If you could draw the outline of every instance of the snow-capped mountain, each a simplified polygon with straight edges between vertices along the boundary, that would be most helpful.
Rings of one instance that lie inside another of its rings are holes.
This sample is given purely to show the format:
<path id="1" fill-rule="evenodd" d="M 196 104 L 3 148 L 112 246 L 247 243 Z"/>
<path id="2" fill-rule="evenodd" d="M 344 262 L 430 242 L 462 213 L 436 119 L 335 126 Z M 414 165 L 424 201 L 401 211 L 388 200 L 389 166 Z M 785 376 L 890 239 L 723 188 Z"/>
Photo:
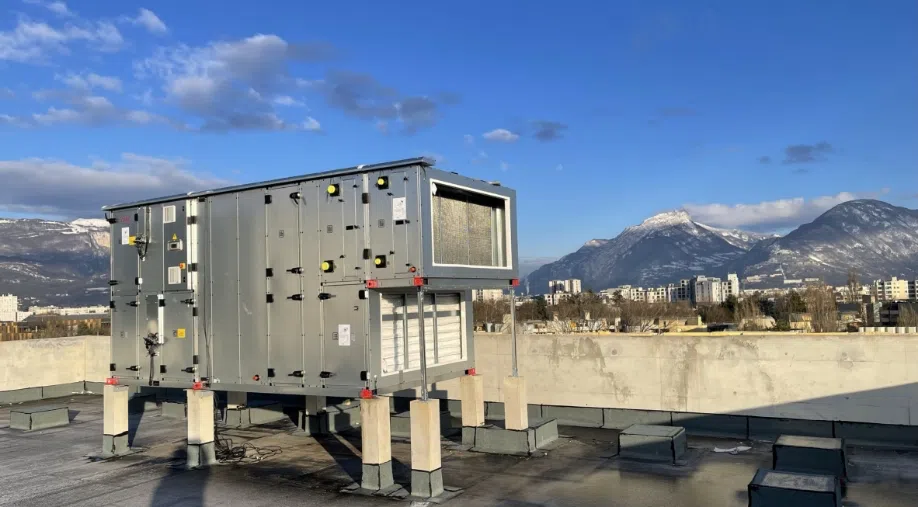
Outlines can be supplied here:
<path id="1" fill-rule="evenodd" d="M 721 230 L 692 221 L 686 211 L 673 211 L 652 216 L 638 225 L 627 228 L 613 240 L 590 240 L 577 251 L 538 269 L 528 277 L 531 290 L 538 294 L 548 287 L 548 281 L 555 279 L 580 278 L 584 287 L 598 290 L 623 284 L 650 286 L 669 283 L 700 273 L 718 275 L 726 264 L 743 256 L 762 236 L 742 231 Z"/>
<path id="2" fill-rule="evenodd" d="M 712 232 L 721 236 L 726 241 L 732 245 L 745 250 L 749 250 L 763 240 L 770 239 L 780 238 L 781 236 L 777 234 L 765 234 L 746 231 L 735 229 L 730 230 L 717 228 L 695 222 L 700 226 L 705 228 Z"/>
<path id="3" fill-rule="evenodd" d="M 14 293 L 31 304 L 103 304 L 108 300 L 109 252 L 110 245 L 109 224 L 102 219 L 80 219 L 69 222 L 63 222 L 35 219 L 0 219 L 0 293 Z"/>
<path id="4" fill-rule="evenodd" d="M 810 223 L 802 225 L 785 236 L 759 234 L 740 230 L 725 230 L 694 222 L 685 211 L 666 212 L 649 218 L 639 225 L 629 227 L 613 240 L 591 240 L 577 251 L 535 271 L 528 278 L 532 293 L 545 292 L 551 279 L 580 278 L 584 287 L 596 290 L 627 284 L 647 287 L 670 283 L 699 274 L 723 277 L 729 272 L 738 273 L 741 278 L 759 275 L 761 279 L 760 285 L 783 285 L 785 279 L 822 278 L 826 283 L 837 285 L 845 283 L 850 268 L 857 270 L 862 282 L 894 276 L 911 280 L 918 279 L 918 211 L 896 206 L 878 200 L 854 200 L 837 205 Z M 746 283 L 747 287 L 756 287 L 757 283 Z"/>
<path id="5" fill-rule="evenodd" d="M 854 200 L 837 205 L 813 221 L 774 241 L 760 243 L 747 254 L 729 267 L 748 276 L 760 275 L 764 278 L 782 270 L 786 279 L 823 278 L 827 283 L 836 285 L 845 283 L 849 269 L 856 269 L 862 281 L 895 276 L 910 280 L 918 279 L 918 211 L 896 206 L 877 200 Z"/>

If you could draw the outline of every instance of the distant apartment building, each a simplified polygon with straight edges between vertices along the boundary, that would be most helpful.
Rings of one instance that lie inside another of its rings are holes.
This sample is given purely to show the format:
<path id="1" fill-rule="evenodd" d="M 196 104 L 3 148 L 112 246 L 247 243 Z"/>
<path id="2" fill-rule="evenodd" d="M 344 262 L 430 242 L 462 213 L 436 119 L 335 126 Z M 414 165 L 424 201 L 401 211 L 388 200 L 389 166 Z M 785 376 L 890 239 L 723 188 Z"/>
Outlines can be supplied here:
<path id="1" fill-rule="evenodd" d="M 549 293 L 557 293 L 580 294 L 582 291 L 582 283 L 580 279 L 568 279 L 564 280 L 553 280 L 549 282 Z"/>
<path id="2" fill-rule="evenodd" d="M 562 292 L 558 292 L 551 294 L 551 293 L 542 295 L 545 301 L 548 305 L 556 305 L 565 299 L 570 298 L 573 294 Z"/>
<path id="3" fill-rule="evenodd" d="M 500 300 L 504 298 L 503 289 L 481 289 L 477 290 L 472 290 L 472 297 L 473 301 L 479 302 Z"/>
<path id="4" fill-rule="evenodd" d="M 918 300 L 918 279 L 909 282 L 909 299 L 914 300 Z"/>
<path id="5" fill-rule="evenodd" d="M 722 283 L 722 291 L 724 300 L 726 300 L 729 296 L 733 296 L 739 298 L 741 294 L 740 289 L 740 283 L 737 274 L 732 273 L 727 275 L 727 280 Z"/>
<path id="6" fill-rule="evenodd" d="M 699 304 L 709 304 L 724 302 L 723 287 L 724 285 L 720 278 L 712 277 L 707 277 L 702 274 L 694 278 L 694 286 L 695 298 L 694 303 Z"/>
<path id="7" fill-rule="evenodd" d="M 49 314 L 64 315 L 77 315 L 100 314 L 105 314 L 109 312 L 109 307 L 107 306 L 64 307 L 50 306 L 31 306 L 28 310 L 31 315 L 45 315 Z"/>
<path id="8" fill-rule="evenodd" d="M 9 294 L 7 295 L 0 295 L 0 322 L 17 322 L 18 300 L 18 296 Z"/>
<path id="9" fill-rule="evenodd" d="M 900 280 L 894 276 L 889 280 L 875 280 L 874 287 L 878 300 L 883 301 L 897 301 L 910 299 L 910 292 L 914 292 L 914 285 L 906 280 Z M 910 291 L 910 285 L 912 285 L 912 290 Z"/>

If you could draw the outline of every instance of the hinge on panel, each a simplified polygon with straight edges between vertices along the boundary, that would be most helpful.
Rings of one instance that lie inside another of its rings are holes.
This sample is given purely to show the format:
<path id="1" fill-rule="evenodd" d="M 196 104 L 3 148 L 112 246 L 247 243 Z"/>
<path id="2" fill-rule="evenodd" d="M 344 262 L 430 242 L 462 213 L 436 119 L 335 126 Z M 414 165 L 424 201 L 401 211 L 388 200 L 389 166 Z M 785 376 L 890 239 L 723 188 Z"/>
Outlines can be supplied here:
<path id="1" fill-rule="evenodd" d="M 115 307 L 115 302 L 114 300 L 110 300 L 110 306 L 109 304 L 110 309 L 114 309 Z"/>
<path id="2" fill-rule="evenodd" d="M 188 271 L 191 272 L 197 272 L 198 270 L 198 263 L 194 262 L 196 263 L 190 263 L 188 266 Z"/>
<path id="3" fill-rule="evenodd" d="M 198 202 L 206 202 L 206 197 L 202 196 L 201 196 L 197 198 Z"/>
<path id="4" fill-rule="evenodd" d="M 364 260 L 368 260 L 371 258 L 372 254 L 370 249 L 369 248 L 365 248 L 363 251 L 363 258 Z"/>
<path id="5" fill-rule="evenodd" d="M 118 222 L 118 219 L 114 217 L 110 217 L 106 218 L 106 220 L 109 224 L 113 224 Z"/>
<path id="6" fill-rule="evenodd" d="M 368 379 L 368 372 L 366 371 L 361 371 L 360 374 L 360 380 L 363 381 L 367 381 Z"/>
<path id="7" fill-rule="evenodd" d="M 166 365 L 160 365 L 160 373 L 163 374 L 167 373 L 167 369 Z"/>
<path id="8" fill-rule="evenodd" d="M 197 307 L 193 307 L 192 311 L 192 315 L 193 317 L 197 317 L 198 315 L 198 309 Z"/>
<path id="9" fill-rule="evenodd" d="M 267 371 L 267 375 L 270 379 L 271 378 L 275 377 L 275 372 L 274 368 L 268 368 Z"/>
<path id="10" fill-rule="evenodd" d="M 265 205 L 266 204 L 271 204 L 272 202 L 272 197 L 270 194 L 266 194 L 264 198 Z"/>
<path id="11" fill-rule="evenodd" d="M 166 302 L 165 299 L 160 299 L 159 301 L 159 305 L 160 307 L 164 307 L 166 306 Z"/>
<path id="12" fill-rule="evenodd" d="M 116 371 L 116 364 L 114 363 L 110 363 L 110 371 Z"/>
<path id="13" fill-rule="evenodd" d="M 272 293 L 271 295 L 270 293 L 266 295 L 266 302 L 268 303 L 272 303 L 274 302 L 274 298 Z"/>
<path id="14" fill-rule="evenodd" d="M 266 268 L 266 277 L 273 277 L 273 268 Z"/>
<path id="15" fill-rule="evenodd" d="M 369 204 L 370 202 L 370 194 L 366 192 L 362 193 L 362 203 L 365 204 Z"/>
<path id="16" fill-rule="evenodd" d="M 197 222 L 197 217 L 195 216 L 188 216 L 186 219 L 187 225 L 195 225 Z"/>
<path id="17" fill-rule="evenodd" d="M 198 355 L 193 355 L 193 364 L 195 365 L 199 364 L 199 360 Z"/>

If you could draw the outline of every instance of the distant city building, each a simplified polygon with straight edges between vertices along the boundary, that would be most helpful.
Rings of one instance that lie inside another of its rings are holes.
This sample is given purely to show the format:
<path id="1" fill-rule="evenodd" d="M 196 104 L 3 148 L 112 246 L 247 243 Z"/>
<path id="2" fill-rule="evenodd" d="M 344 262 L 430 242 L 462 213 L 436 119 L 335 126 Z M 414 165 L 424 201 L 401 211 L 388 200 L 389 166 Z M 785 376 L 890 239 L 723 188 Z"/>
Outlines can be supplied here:
<path id="1" fill-rule="evenodd" d="M 43 306 L 31 306 L 28 311 L 33 315 L 45 315 L 49 314 L 64 315 L 77 315 L 100 314 L 105 314 L 109 312 L 109 306 L 103 306 L 69 307 Z"/>
<path id="2" fill-rule="evenodd" d="M 890 280 L 875 280 L 874 287 L 877 297 L 881 301 L 891 301 L 906 300 L 910 298 L 910 292 L 914 292 L 914 286 L 908 280 L 900 280 L 893 276 Z M 910 285 L 912 285 L 912 290 L 910 291 Z"/>
<path id="3" fill-rule="evenodd" d="M 549 282 L 549 293 L 555 293 L 562 292 L 560 293 L 578 294 L 582 292 L 582 284 L 580 279 L 568 279 L 564 280 L 553 280 Z"/>
<path id="4" fill-rule="evenodd" d="M 699 274 L 694 280 L 695 304 L 709 304 L 724 302 L 723 288 L 723 284 L 720 278 L 712 277 L 710 278 Z"/>
<path id="5" fill-rule="evenodd" d="M 727 275 L 727 280 L 722 283 L 722 291 L 724 300 L 726 300 L 729 296 L 733 296 L 739 298 L 741 294 L 740 289 L 740 282 L 737 274 L 732 273 Z"/>
<path id="6" fill-rule="evenodd" d="M 500 300 L 504 298 L 503 289 L 481 289 L 477 290 L 472 290 L 472 297 L 473 301 L 479 302 Z"/>
<path id="7" fill-rule="evenodd" d="M 0 322 L 17 322 L 18 300 L 18 296 L 10 294 L 6 295 L 0 295 Z"/>
<path id="8" fill-rule="evenodd" d="M 909 299 L 918 300 L 918 279 L 909 282 Z"/>

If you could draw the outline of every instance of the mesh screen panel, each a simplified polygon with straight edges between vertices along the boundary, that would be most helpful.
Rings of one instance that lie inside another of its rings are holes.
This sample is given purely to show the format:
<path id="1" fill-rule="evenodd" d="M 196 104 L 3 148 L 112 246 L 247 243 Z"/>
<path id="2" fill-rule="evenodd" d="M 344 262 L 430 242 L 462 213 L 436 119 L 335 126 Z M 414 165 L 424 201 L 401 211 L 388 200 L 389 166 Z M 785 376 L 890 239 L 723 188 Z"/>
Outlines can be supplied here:
<path id="1" fill-rule="evenodd" d="M 458 264 L 465 265 L 469 264 L 468 204 L 466 202 L 446 197 L 437 197 L 438 205 L 435 210 L 439 211 L 439 216 L 435 216 L 434 224 L 439 230 L 439 240 L 436 245 L 437 257 L 437 262 L 443 264 Z"/>
<path id="2" fill-rule="evenodd" d="M 494 265 L 492 242 L 492 207 L 480 205 L 479 204 L 469 203 L 468 223 L 469 253 L 468 264 L 473 265 L 490 266 Z"/>

